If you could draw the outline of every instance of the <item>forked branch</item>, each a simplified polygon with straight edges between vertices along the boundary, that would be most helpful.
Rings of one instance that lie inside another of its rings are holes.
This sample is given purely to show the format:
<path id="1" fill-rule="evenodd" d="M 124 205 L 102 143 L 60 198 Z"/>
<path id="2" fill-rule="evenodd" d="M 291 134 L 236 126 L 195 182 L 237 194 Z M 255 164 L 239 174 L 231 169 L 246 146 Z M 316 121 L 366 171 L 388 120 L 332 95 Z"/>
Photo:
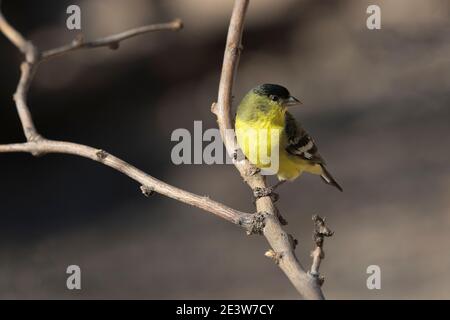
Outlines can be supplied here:
<path id="1" fill-rule="evenodd" d="M 42 52 L 42 58 L 44 60 L 73 51 L 81 49 L 85 49 L 101 47 L 108 47 L 114 50 L 119 48 L 120 42 L 133 37 L 146 33 L 166 30 L 173 31 L 182 29 L 183 25 L 181 19 L 175 19 L 174 21 L 166 23 L 148 25 L 135 28 L 119 33 L 90 41 L 86 41 L 81 34 L 73 40 L 71 44 L 66 45 L 53 49 Z"/>
<path id="2" fill-rule="evenodd" d="M 296 241 L 282 229 L 277 209 L 269 195 L 256 200 L 257 214 L 252 214 L 239 211 L 204 196 L 197 195 L 173 186 L 157 179 L 126 162 L 100 149 L 74 143 L 47 139 L 40 135 L 34 123 L 27 101 L 28 90 L 40 63 L 53 57 L 81 49 L 95 48 L 103 46 L 117 49 L 120 42 L 135 36 L 150 32 L 164 30 L 178 30 L 183 27 L 180 20 L 161 24 L 145 26 L 95 40 L 85 41 L 81 35 L 70 44 L 42 52 L 8 23 L 0 11 L 0 31 L 24 54 L 25 58 L 21 66 L 21 75 L 14 97 L 17 110 L 27 142 L 0 145 L 0 153 L 23 152 L 39 155 L 50 153 L 68 154 L 87 158 L 112 168 L 126 175 L 140 184 L 142 192 L 147 196 L 155 192 L 187 204 L 197 207 L 235 224 L 244 227 L 249 234 L 264 234 L 272 248 L 266 255 L 274 259 L 304 299 L 324 299 L 317 277 L 305 271 L 294 253 Z M 231 120 L 232 90 L 240 53 L 242 49 L 241 41 L 245 16 L 249 0 L 236 0 L 234 6 L 228 32 L 217 103 L 213 105 L 212 111 L 217 115 L 218 124 L 228 153 L 232 155 L 239 149 L 233 135 L 227 135 L 233 128 Z M 252 190 L 267 187 L 265 180 L 247 160 L 235 161 L 235 166 Z M 313 265 L 318 265 L 315 258 Z"/>
<path id="3" fill-rule="evenodd" d="M 0 9 L 0 30 L 25 56 L 25 60 L 21 65 L 21 76 L 14 97 L 17 110 L 27 142 L 23 143 L 0 145 L 0 153 L 25 152 L 35 155 L 43 155 L 49 153 L 55 153 L 70 154 L 94 160 L 110 167 L 126 175 L 141 184 L 144 190 L 150 190 L 207 211 L 235 224 L 241 225 L 246 228 L 251 228 L 251 215 L 231 208 L 204 196 L 197 195 L 170 185 L 155 178 L 138 169 L 130 164 L 102 150 L 84 145 L 69 142 L 50 140 L 45 138 L 39 134 L 34 124 L 33 118 L 27 103 L 28 90 L 35 74 L 41 62 L 51 57 L 79 49 L 108 46 L 144 33 L 161 30 L 179 30 L 182 26 L 181 20 L 177 20 L 173 22 L 146 26 L 129 30 L 124 32 L 88 42 L 78 42 L 52 50 L 45 51 L 42 55 L 37 47 L 23 37 L 5 18 Z"/>

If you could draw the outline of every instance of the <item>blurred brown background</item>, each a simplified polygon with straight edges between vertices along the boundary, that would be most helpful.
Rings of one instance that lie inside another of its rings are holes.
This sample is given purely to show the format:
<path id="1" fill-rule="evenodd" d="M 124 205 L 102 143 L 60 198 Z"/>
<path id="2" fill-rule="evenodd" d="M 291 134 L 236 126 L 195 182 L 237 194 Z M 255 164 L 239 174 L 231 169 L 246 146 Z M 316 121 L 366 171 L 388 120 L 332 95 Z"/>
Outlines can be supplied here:
<path id="1" fill-rule="evenodd" d="M 344 187 L 344 194 L 322 183 L 319 178 L 307 175 L 281 189 L 279 206 L 289 223 L 287 229 L 299 239 L 297 251 L 303 263 L 310 264 L 312 213 L 326 216 L 336 235 L 325 244 L 326 258 L 321 269 L 326 278 L 323 289 L 328 299 L 450 298 L 449 267 L 450 150 L 448 140 L 450 132 L 450 4 L 449 0 L 342 1 L 283 1 L 251 0 L 244 36 L 244 50 L 235 87 L 236 100 L 257 84 L 268 82 L 286 85 L 305 105 L 294 112 L 316 139 L 331 170 Z M 280 270 L 263 255 L 268 246 L 263 237 L 248 237 L 240 229 L 204 212 L 155 194 L 149 200 L 140 194 L 138 185 L 118 173 L 87 160 L 61 155 L 50 155 L 37 159 L 25 154 L 0 154 L 0 298 L 297 298 L 297 294 Z M 47 137 L 95 145 L 125 159 L 158 178 L 200 194 L 204 194 L 242 210 L 253 211 L 251 193 L 232 165 L 172 165 L 170 157 L 172 131 L 177 128 L 193 129 L 193 120 L 203 120 L 204 128 L 215 127 L 215 119 L 208 109 L 216 97 L 225 39 L 232 1 L 173 0 L 169 1 L 122 0 L 46 1 L 4 1 L 3 11 L 8 20 L 43 50 L 72 41 L 76 33 L 65 28 L 67 5 L 77 4 L 81 6 L 83 34 L 89 39 L 144 24 L 168 21 L 176 17 L 183 19 L 186 28 L 178 33 L 164 32 L 149 34 L 124 42 L 118 52 L 103 48 L 72 53 L 41 65 L 28 99 L 39 130 Z M 12 99 L 22 57 L 2 34 L 0 38 L 0 144 L 24 140 Z M 82 291 L 66 290 L 66 266 L 76 264 L 82 268 Z M 367 5 L 378 4 L 382 11 L 382 30 L 371 31 L 366 28 Z M 381 290 L 366 289 L 366 268 L 373 263 L 381 267 Z"/>

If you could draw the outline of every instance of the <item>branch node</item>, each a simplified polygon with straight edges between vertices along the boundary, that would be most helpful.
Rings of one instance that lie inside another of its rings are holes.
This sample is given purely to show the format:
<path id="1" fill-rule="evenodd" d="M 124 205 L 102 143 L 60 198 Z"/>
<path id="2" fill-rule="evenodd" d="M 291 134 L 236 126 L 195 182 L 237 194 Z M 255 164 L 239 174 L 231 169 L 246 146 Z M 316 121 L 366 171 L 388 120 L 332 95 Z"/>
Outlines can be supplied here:
<path id="1" fill-rule="evenodd" d="M 283 257 L 283 253 L 278 253 L 271 249 L 269 249 L 265 254 L 265 256 L 271 259 L 275 262 L 275 264 L 279 265 L 280 262 Z"/>
<path id="2" fill-rule="evenodd" d="M 82 45 L 84 42 L 84 35 L 81 33 L 80 33 L 75 36 L 75 37 L 72 41 L 72 45 L 77 47 Z"/>
<path id="3" fill-rule="evenodd" d="M 233 46 L 229 47 L 230 53 L 234 58 L 239 57 L 239 56 L 243 50 L 243 48 L 244 48 L 242 44 L 237 45 L 239 46 Z"/>
<path id="4" fill-rule="evenodd" d="M 44 141 L 44 139 L 41 135 L 36 132 L 35 132 L 33 128 L 29 128 L 27 127 L 25 132 L 27 133 L 27 141 L 34 144 L 38 144 L 40 142 Z M 35 157 L 39 157 L 45 155 L 47 152 L 39 150 L 34 150 L 30 151 L 31 155 Z"/>
<path id="5" fill-rule="evenodd" d="M 278 209 L 276 209 L 276 215 L 281 225 L 285 226 L 288 225 L 288 221 L 282 216 Z"/>
<path id="6" fill-rule="evenodd" d="M 293 250 L 295 250 L 298 244 L 298 240 L 294 238 L 295 237 L 291 234 L 288 234 L 289 241 Z"/>
<path id="7" fill-rule="evenodd" d="M 234 163 L 242 161 L 246 159 L 244 154 L 240 148 L 236 148 L 233 152 L 232 157 Z M 247 176 L 247 174 L 244 175 Z"/>
<path id="8" fill-rule="evenodd" d="M 264 230 L 265 224 L 265 220 L 268 214 L 265 212 L 260 212 L 253 214 L 251 217 L 251 221 L 250 221 L 246 223 L 247 235 L 251 235 L 256 234 L 262 235 Z"/>
<path id="9" fill-rule="evenodd" d="M 217 103 L 215 102 L 213 102 L 211 106 L 211 112 L 214 114 L 218 113 L 217 112 Z"/>
<path id="10" fill-rule="evenodd" d="M 257 200 L 260 198 L 269 196 L 271 198 L 272 202 L 275 202 L 279 200 L 279 196 L 277 193 L 273 192 L 273 188 L 271 187 L 257 187 L 253 189 L 253 195 L 256 201 Z"/>
<path id="11" fill-rule="evenodd" d="M 178 18 L 173 21 L 174 30 L 179 30 L 183 29 L 184 26 L 182 20 Z"/>
<path id="12" fill-rule="evenodd" d="M 313 272 L 311 271 L 307 271 L 308 275 L 312 277 L 319 285 L 320 286 L 322 286 L 325 280 L 325 279 L 326 278 L 318 273 Z"/>
<path id="13" fill-rule="evenodd" d="M 96 155 L 99 160 L 103 160 L 107 158 L 108 157 L 108 153 L 105 151 L 101 149 L 99 149 L 96 153 Z"/>
<path id="14" fill-rule="evenodd" d="M 264 197 L 271 195 L 272 191 L 273 191 L 272 188 L 268 187 L 257 187 L 253 189 L 253 194 L 256 199 Z"/>
<path id="15" fill-rule="evenodd" d="M 145 197 L 148 197 L 154 194 L 154 188 L 147 186 L 142 185 L 140 188 L 142 193 Z"/>
<path id="16" fill-rule="evenodd" d="M 34 64 L 39 61 L 40 57 L 40 53 L 38 49 L 34 45 L 31 41 L 27 41 L 24 48 L 25 59 L 27 63 L 32 64 Z"/>
<path id="17" fill-rule="evenodd" d="M 28 134 L 27 139 L 30 142 L 34 142 L 36 143 L 42 141 L 44 138 L 38 133 L 33 129 L 35 128 L 27 127 L 25 129 Z"/>
<path id="18" fill-rule="evenodd" d="M 247 169 L 246 173 L 245 171 L 246 176 L 250 177 L 255 175 L 259 173 L 260 173 L 261 169 L 256 167 L 257 166 L 252 165 Z"/>
<path id="19" fill-rule="evenodd" d="M 313 239 L 317 246 L 321 248 L 322 248 L 325 236 L 326 237 L 330 237 L 335 233 L 325 225 L 325 218 L 323 218 L 317 215 L 312 215 L 312 221 L 313 220 L 315 225 L 315 229 L 313 233 Z"/>

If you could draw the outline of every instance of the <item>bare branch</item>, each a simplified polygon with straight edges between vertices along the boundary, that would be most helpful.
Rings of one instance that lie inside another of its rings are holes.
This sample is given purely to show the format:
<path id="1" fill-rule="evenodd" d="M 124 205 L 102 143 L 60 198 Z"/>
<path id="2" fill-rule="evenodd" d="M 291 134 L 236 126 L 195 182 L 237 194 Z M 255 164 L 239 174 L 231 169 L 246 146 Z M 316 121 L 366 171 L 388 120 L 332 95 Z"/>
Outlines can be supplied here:
<path id="1" fill-rule="evenodd" d="M 177 19 L 172 22 L 148 25 L 135 28 L 116 34 L 111 35 L 90 41 L 85 41 L 81 35 L 74 39 L 72 43 L 67 45 L 45 51 L 42 54 L 42 59 L 44 60 L 80 49 L 86 49 L 102 47 L 108 47 L 112 49 L 118 49 L 120 42 L 133 37 L 143 34 L 158 31 L 168 30 L 171 31 L 176 31 L 182 29 L 183 25 L 181 20 Z"/>
<path id="2" fill-rule="evenodd" d="M 13 96 L 16 104 L 16 108 L 22 125 L 23 131 L 27 141 L 35 141 L 41 138 L 37 131 L 29 108 L 27 104 L 27 94 L 35 73 L 37 69 L 37 64 L 26 62 L 21 63 L 21 74 L 20 79 L 14 96 Z"/>
<path id="3" fill-rule="evenodd" d="M 28 45 L 28 41 L 16 30 L 9 23 L 5 18 L 0 9 L 0 29 L 7 38 L 24 54 L 26 54 Z M 0 4 L 1 6 L 1 2 L 0 0 Z"/>
<path id="4" fill-rule="evenodd" d="M 316 245 L 315 249 L 311 252 L 311 256 L 313 260 L 310 272 L 310 274 L 318 279 L 320 284 L 322 285 L 324 281 L 324 277 L 320 275 L 319 270 L 321 262 L 325 257 L 325 254 L 323 248 L 324 241 L 325 237 L 330 237 L 335 233 L 326 226 L 325 222 L 325 218 L 321 218 L 321 217 L 317 215 L 313 215 L 312 219 L 314 222 L 315 228 L 313 234 L 313 239 Z"/>
<path id="5" fill-rule="evenodd" d="M 42 137 L 36 130 L 31 113 L 27 104 L 27 94 L 34 75 L 41 61 L 48 58 L 78 49 L 115 45 L 122 41 L 138 35 L 154 31 L 165 30 L 178 30 L 182 27 L 182 23 L 179 19 L 169 23 L 144 26 L 89 42 L 78 41 L 66 46 L 47 51 L 40 55 L 38 49 L 34 46 L 9 24 L 0 11 L 0 29 L 20 50 L 26 57 L 26 61 L 21 64 L 21 75 L 14 98 L 25 136 L 29 142 L 4 145 L 0 145 L 0 153 L 21 152 L 26 152 L 36 155 L 55 153 L 70 154 L 94 160 L 112 168 L 128 176 L 142 185 L 141 189 L 147 195 L 154 191 L 166 196 L 202 209 L 233 223 L 251 229 L 253 219 L 251 215 L 228 207 L 205 196 L 200 196 L 175 187 L 161 181 L 147 174 L 126 162 L 102 150 L 79 144 L 69 142 L 49 140 Z"/>
<path id="6" fill-rule="evenodd" d="M 0 30 L 25 56 L 26 61 L 21 64 L 21 76 L 14 97 L 18 114 L 26 137 L 29 142 L 39 138 L 39 135 L 36 130 L 31 114 L 27 105 L 26 97 L 28 90 L 36 69 L 36 62 L 38 58 L 38 50 L 31 42 L 26 40 L 4 17 L 0 9 Z"/>
<path id="7" fill-rule="evenodd" d="M 206 196 L 200 196 L 170 185 L 155 178 L 138 169 L 130 164 L 102 150 L 79 144 L 68 142 L 44 139 L 36 130 L 31 113 L 27 104 L 27 98 L 28 90 L 39 65 L 42 60 L 77 49 L 119 45 L 119 42 L 135 36 L 149 32 L 163 30 L 177 30 L 182 28 L 182 22 L 178 20 L 164 24 L 151 25 L 137 28 L 89 42 L 83 42 L 79 41 L 56 49 L 47 51 L 40 55 L 38 49 L 28 41 L 6 21 L 0 11 L 0 30 L 26 55 L 26 61 L 21 64 L 21 75 L 14 98 L 25 136 L 28 142 L 14 144 L 0 145 L 0 153 L 26 152 L 36 156 L 51 153 L 70 154 L 90 159 L 110 167 L 126 175 L 141 184 L 141 190 L 144 195 L 148 196 L 155 192 L 179 201 L 202 209 L 228 221 L 241 226 L 250 231 L 254 229 L 256 222 L 253 215 L 233 209 Z"/>
<path id="8" fill-rule="evenodd" d="M 40 62 L 55 56 L 79 49 L 106 46 L 117 48 L 120 42 L 131 37 L 148 32 L 160 30 L 179 30 L 183 25 L 177 20 L 170 23 L 137 28 L 114 35 L 84 43 L 83 38 L 78 38 L 71 44 L 40 53 L 37 48 L 10 25 L 0 12 L 0 29 L 25 56 L 25 62 L 22 63 L 20 80 L 14 98 L 23 129 L 28 142 L 14 144 L 0 145 L 0 153 L 25 152 L 35 155 L 54 153 L 70 154 L 90 159 L 115 169 L 141 184 L 141 191 L 147 196 L 155 192 L 202 209 L 233 223 L 243 226 L 249 234 L 264 234 L 272 248 L 266 255 L 274 259 L 290 280 L 302 297 L 309 299 L 323 299 L 319 281 L 314 275 L 306 272 L 295 256 L 295 240 L 283 230 L 279 218 L 278 211 L 269 195 L 256 199 L 257 214 L 251 214 L 238 211 L 206 197 L 200 196 L 172 186 L 149 175 L 126 162 L 102 150 L 79 144 L 69 142 L 49 140 L 41 137 L 35 127 L 26 99 L 31 82 Z M 240 54 L 244 20 L 249 0 L 236 0 L 231 17 L 225 51 L 217 104 L 213 104 L 212 111 L 217 115 L 218 123 L 227 151 L 230 155 L 236 154 L 239 149 L 233 135 L 226 134 L 233 128 L 231 120 L 232 88 Z M 234 162 L 242 177 L 253 190 L 267 188 L 265 180 L 247 160 Z"/>
<path id="9" fill-rule="evenodd" d="M 252 222 L 252 215 L 231 208 L 213 200 L 206 196 L 200 196 L 170 185 L 155 178 L 138 169 L 130 164 L 102 150 L 79 144 L 69 142 L 40 139 L 40 141 L 23 143 L 0 145 L 0 153 L 25 152 L 35 154 L 41 154 L 54 153 L 74 155 L 93 160 L 112 168 L 122 173 L 141 184 L 143 189 L 150 190 L 187 204 L 197 207 L 235 224 L 248 228 Z"/>
<path id="10" fill-rule="evenodd" d="M 278 215 L 278 211 L 269 195 L 256 199 L 257 212 L 262 213 L 266 213 L 264 224 L 263 233 L 272 248 L 266 255 L 273 258 L 289 279 L 301 296 L 307 299 L 324 299 L 318 280 L 307 273 L 300 263 L 295 255 L 292 243 L 291 238 L 282 228 Z M 250 0 L 235 0 L 234 6 L 230 22 L 224 56 L 217 103 L 212 106 L 211 110 L 217 116 L 217 120 L 225 146 L 229 155 L 236 154 L 239 148 L 235 140 L 234 135 L 226 134 L 233 128 L 231 119 L 232 91 L 237 66 L 242 48 L 241 41 L 246 10 Z M 242 177 L 253 191 L 257 188 L 263 189 L 267 189 L 267 185 L 264 178 L 259 174 L 247 160 L 243 160 L 234 162 Z"/>

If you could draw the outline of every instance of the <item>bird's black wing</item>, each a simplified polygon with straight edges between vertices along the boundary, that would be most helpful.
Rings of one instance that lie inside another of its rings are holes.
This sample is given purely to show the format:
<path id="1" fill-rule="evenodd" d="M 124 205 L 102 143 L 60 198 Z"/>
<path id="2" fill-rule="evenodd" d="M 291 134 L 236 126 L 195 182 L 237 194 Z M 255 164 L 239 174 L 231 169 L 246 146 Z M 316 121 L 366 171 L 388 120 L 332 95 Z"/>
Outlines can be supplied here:
<path id="1" fill-rule="evenodd" d="M 339 184 L 325 167 L 325 161 L 318 152 L 317 146 L 311 136 L 301 127 L 290 113 L 286 112 L 285 121 L 285 131 L 287 138 L 287 142 L 286 151 L 291 154 L 314 164 L 320 165 L 322 169 L 322 174 L 320 175 L 324 182 L 333 186 L 334 186 L 341 191 L 343 191 L 342 187 Z"/>
<path id="2" fill-rule="evenodd" d="M 288 112 L 286 112 L 285 119 L 285 131 L 287 138 L 287 142 L 286 151 L 291 154 L 299 157 L 310 162 L 320 164 L 325 164 L 325 162 L 318 152 L 317 146 L 311 136 L 300 126 L 292 115 Z"/>

